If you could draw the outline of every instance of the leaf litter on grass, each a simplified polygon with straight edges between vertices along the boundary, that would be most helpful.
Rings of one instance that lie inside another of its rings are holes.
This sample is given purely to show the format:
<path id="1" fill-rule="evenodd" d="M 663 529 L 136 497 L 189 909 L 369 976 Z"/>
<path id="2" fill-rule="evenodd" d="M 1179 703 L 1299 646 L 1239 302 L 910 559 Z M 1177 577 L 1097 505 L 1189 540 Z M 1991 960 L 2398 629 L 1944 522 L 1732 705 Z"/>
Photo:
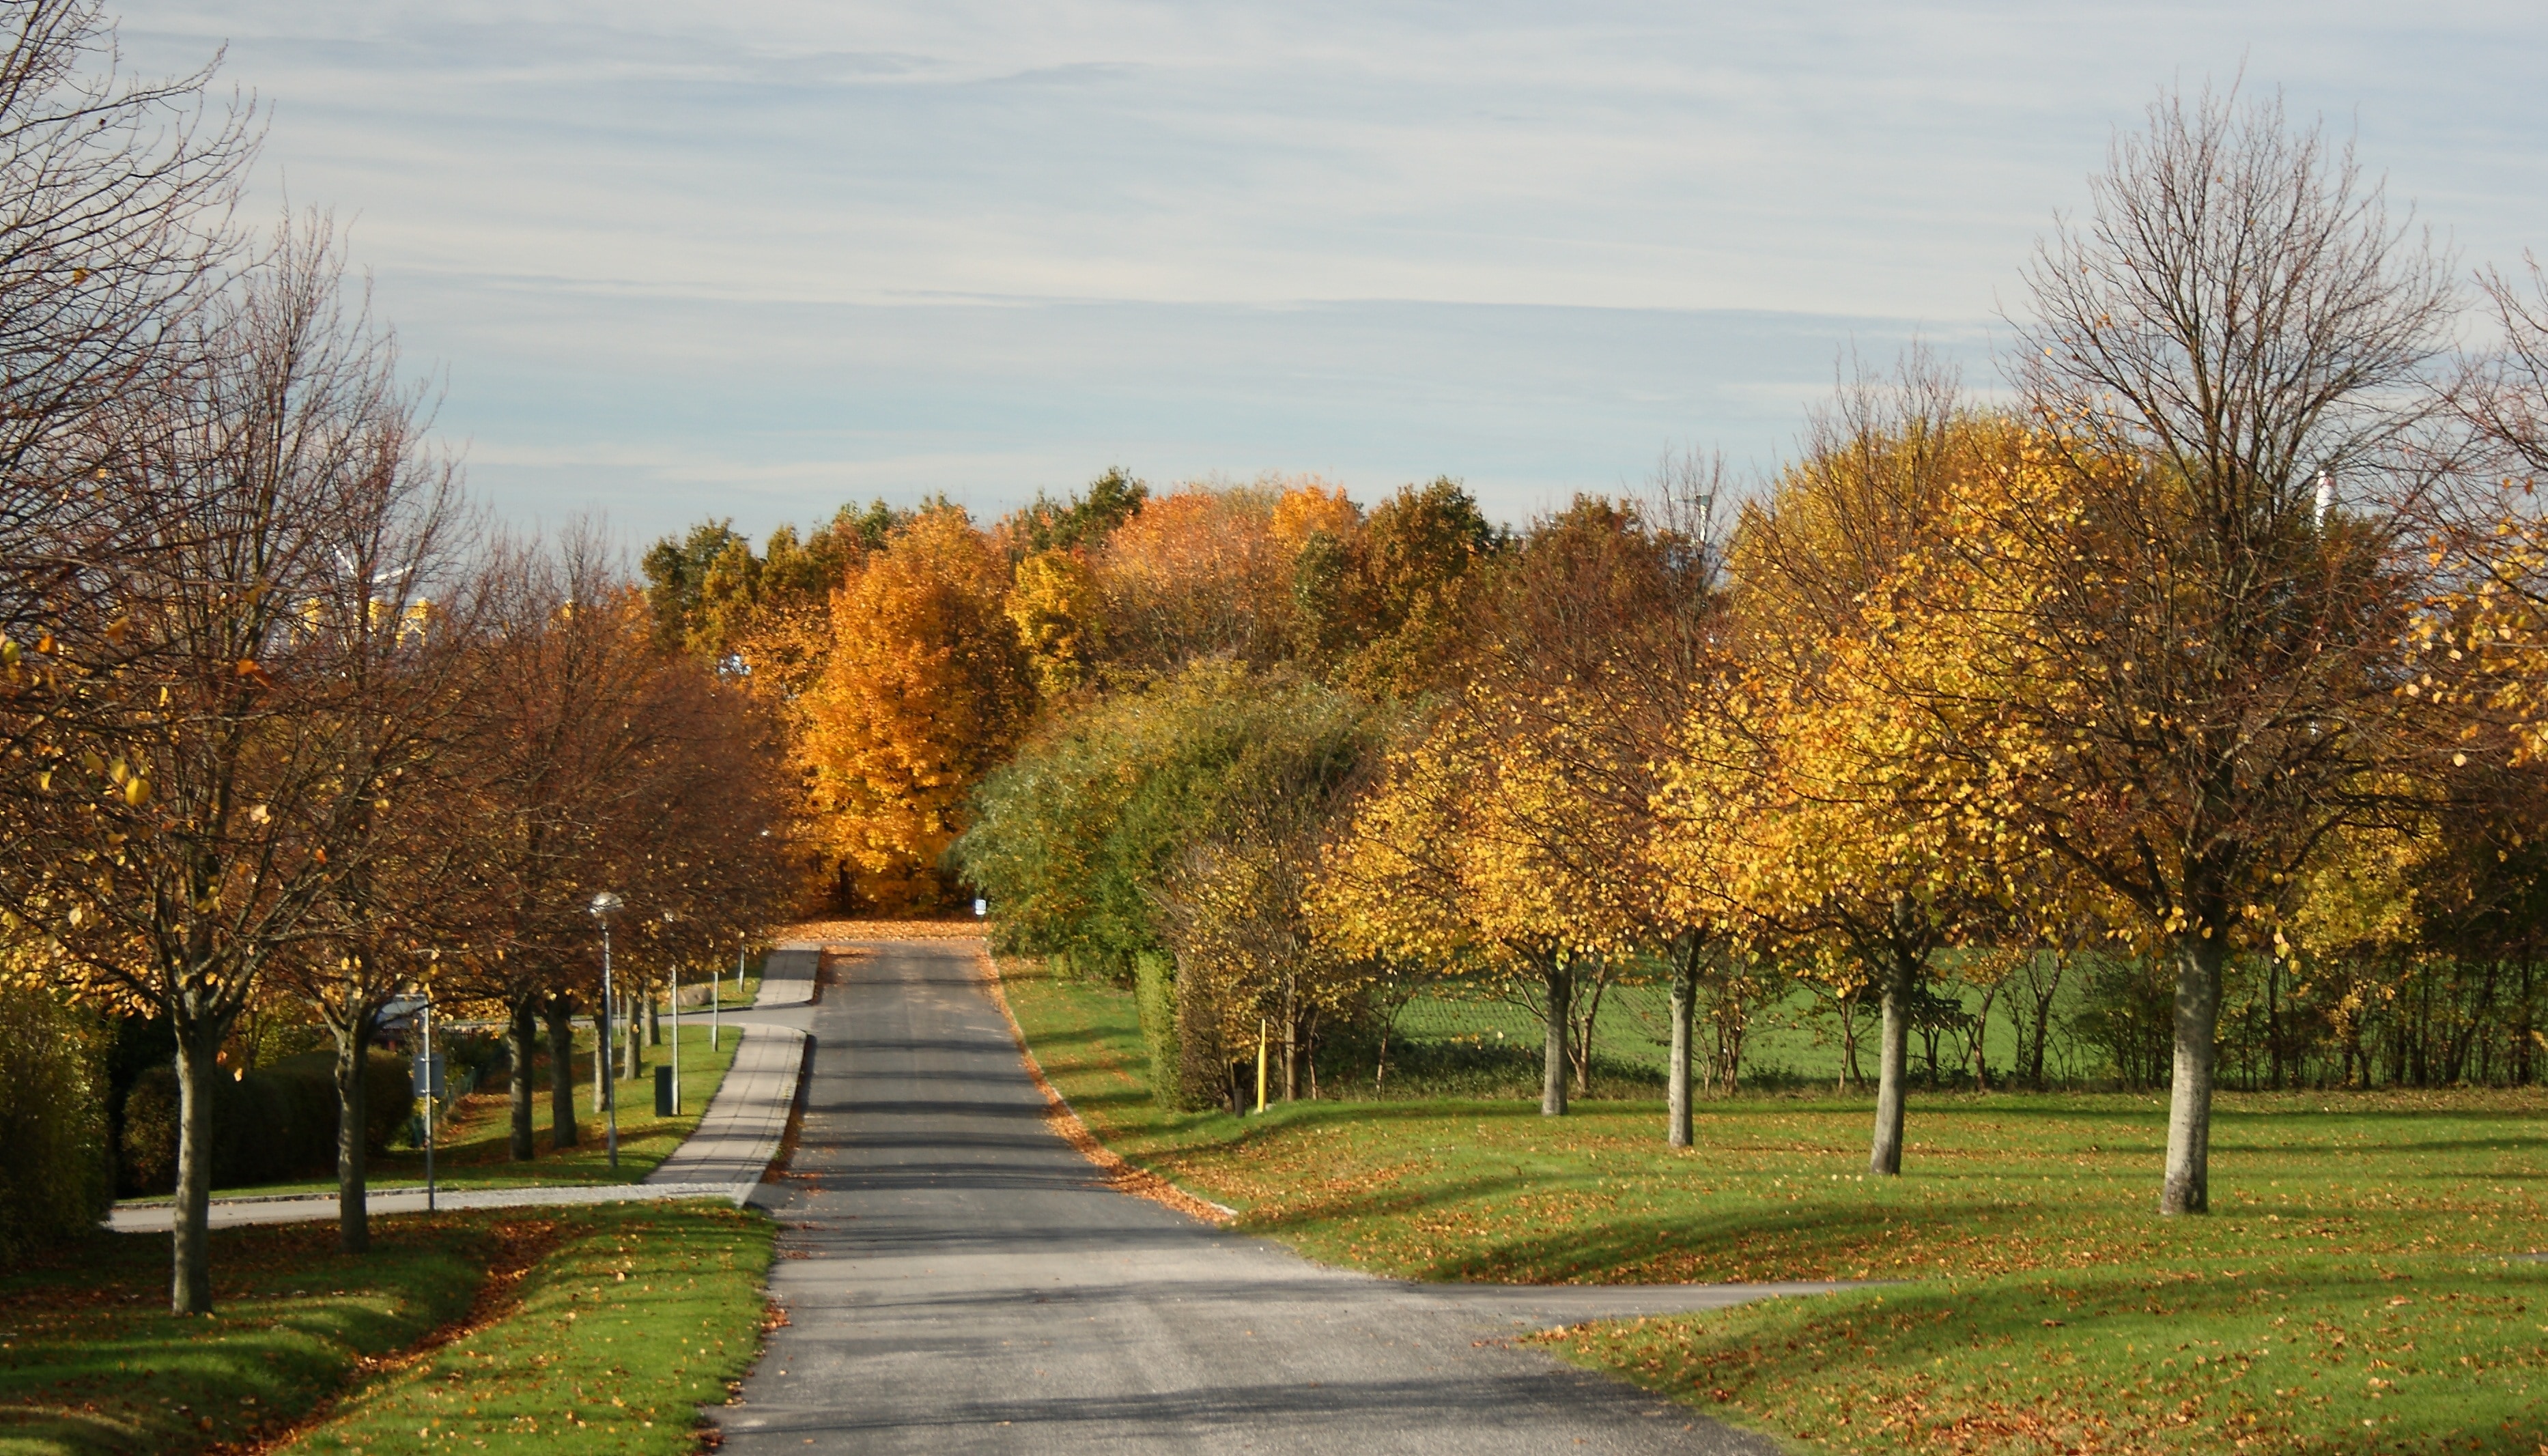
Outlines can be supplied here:
<path id="1" fill-rule="evenodd" d="M 2548 1423 L 2534 1379 L 2548 1325 L 2537 1291 L 2545 1267 L 2503 1257 L 2548 1246 L 2548 1092 L 2224 1093 L 2216 1116 L 2213 1215 L 2167 1221 L 2152 1212 L 2164 1104 L 2152 1095 L 1915 1094 L 1905 1177 L 1865 1176 L 1867 1103 L 1786 1097 L 1701 1104 L 1696 1148 L 1664 1148 L 1661 1106 L 1593 1102 L 1557 1121 L 1518 1101 L 1302 1102 L 1254 1119 L 1164 1111 L 1121 1078 L 1145 1066 L 1128 995 L 1027 974 L 1008 985 L 1015 1012 L 1052 1079 L 1119 1154 L 1243 1210 L 1242 1226 L 1336 1263 L 1411 1278 L 1581 1283 L 1854 1279 L 1916 1280 L 1909 1288 L 1753 1306 L 1721 1314 L 1574 1330 L 1565 1344 L 1688 1403 L 1835 1451 L 2477 1451 L 2548 1456 Z M 1958 1311 L 2011 1311 L 1988 1334 Z M 2449 1325 L 2393 1337 L 2412 1318 Z"/>

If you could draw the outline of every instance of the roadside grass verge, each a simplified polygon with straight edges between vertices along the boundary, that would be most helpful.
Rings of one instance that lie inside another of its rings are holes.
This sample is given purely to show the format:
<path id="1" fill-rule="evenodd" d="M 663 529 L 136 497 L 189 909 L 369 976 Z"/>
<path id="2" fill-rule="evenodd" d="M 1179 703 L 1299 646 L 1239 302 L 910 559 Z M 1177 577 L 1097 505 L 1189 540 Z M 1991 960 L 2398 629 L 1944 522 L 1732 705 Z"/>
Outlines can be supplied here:
<path id="1" fill-rule="evenodd" d="M 546 1062 L 536 1083 L 534 1158 L 519 1163 L 509 1158 L 510 1096 L 503 1083 L 481 1089 L 459 1100 L 436 1129 L 435 1170 L 437 1186 L 448 1189 L 637 1183 L 645 1178 L 688 1137 L 732 1062 L 740 1037 L 739 1028 L 724 1027 L 719 1049 L 708 1050 L 708 1030 L 685 1011 L 681 1051 L 683 1115 L 662 1119 L 653 1115 L 653 1068 L 670 1054 L 673 1046 L 650 1046 L 641 1076 L 616 1082 L 620 1161 L 614 1171 L 606 1156 L 603 1120 L 592 1091 L 591 1036 L 581 1036 L 575 1055 L 578 1143 L 560 1150 L 551 1139 Z M 367 1184 L 373 1191 L 424 1186 L 424 1156 L 421 1148 L 392 1147 L 367 1159 Z M 333 1177 L 217 1188 L 218 1198 L 334 1192 Z M 168 1202 L 162 1198 L 125 1200 L 127 1208 Z"/>
<path id="2" fill-rule="evenodd" d="M 263 1449 L 329 1451 L 410 1449 L 452 1441 L 468 1451 L 537 1443 L 544 1449 L 685 1452 L 697 1444 L 695 1406 L 719 1404 L 757 1352 L 773 1228 L 768 1219 L 719 1204 L 687 1203 L 495 1211 L 376 1220 L 372 1254 L 357 1259 L 334 1252 L 332 1225 L 297 1225 L 213 1231 L 218 1316 L 187 1320 L 165 1314 L 168 1244 L 164 1235 L 101 1233 L 0 1283 L 0 1453 L 16 1456 Z"/>
<path id="3" fill-rule="evenodd" d="M 167 1235 L 96 1233 L 65 1246 L 38 1265 L 0 1278 L 0 1453 L 181 1451 L 256 1439 L 339 1390 L 364 1362 L 404 1347 L 467 1314 L 491 1264 L 500 1263 L 518 1222 L 482 1217 L 376 1222 L 373 1253 L 359 1258 L 337 1253 L 333 1224 L 213 1230 L 211 1237 L 217 1316 L 185 1320 L 167 1313 L 170 1247 Z"/>
<path id="4" fill-rule="evenodd" d="M 758 1353 L 774 1227 L 766 1217 L 720 1204 L 687 1202 L 556 1211 L 556 1244 L 514 1285 L 508 1310 L 341 1402 L 323 1420 L 277 1449 L 327 1453 L 410 1449 L 688 1452 L 700 1444 L 699 1407 L 722 1404 Z"/>
<path id="5" fill-rule="evenodd" d="M 457 1188 L 642 1182 L 691 1133 L 734 1059 L 741 1029 L 724 1027 L 718 1048 L 708 1049 L 709 1028 L 685 1010 L 681 1040 L 682 1115 L 658 1118 L 654 1113 L 653 1068 L 667 1061 L 673 1046 L 649 1046 L 639 1076 L 615 1082 L 620 1163 L 613 1171 L 606 1157 L 603 1118 L 593 1094 L 589 1034 L 579 1044 L 575 1097 L 579 1142 L 562 1150 L 553 1145 L 548 1125 L 549 1091 L 544 1077 L 534 1093 L 534 1159 L 516 1163 L 508 1157 L 510 1102 L 503 1085 L 482 1089 L 459 1101 L 449 1122 L 436 1128 L 435 1177 L 440 1185 Z M 370 1161 L 369 1176 L 373 1187 L 423 1184 L 422 1149 L 398 1147 Z M 314 1186 L 332 1190 L 331 1180 Z M 224 1190 L 225 1197 L 249 1190 Z"/>
<path id="6" fill-rule="evenodd" d="M 2360 1259 L 2297 1258 L 2236 1269 L 2139 1266 L 1920 1285 L 1768 1302 L 1716 1314 L 1592 1324 L 1543 1337 L 1558 1353 L 1747 1425 L 1826 1450 L 1848 1452 L 2466 1452 L 2535 1454 L 2548 1437 L 2548 1267 L 2424 1255 Z"/>
<path id="7" fill-rule="evenodd" d="M 1037 963 L 1002 960 L 1006 996 L 1046 1075 L 1096 1134 L 1127 1160 L 1241 1212 L 1238 1226 L 1329 1262 L 1413 1279 L 1582 1283 L 1855 1279 L 1912 1281 L 1908 1286 L 1576 1332 L 1563 1345 L 1718 1414 L 1836 1450 L 2537 1450 L 2548 1438 L 2546 1267 L 2505 1257 L 2548 1248 L 2548 1093 L 2226 1094 L 2219 1102 L 2212 1158 L 2214 1215 L 2166 1221 L 2152 1213 L 2164 1137 L 2163 1096 L 1915 1094 L 1902 1178 L 1864 1175 L 1872 1100 L 1784 1097 L 1701 1103 L 1692 1150 L 1666 1148 L 1660 1103 L 1591 1102 L 1558 1121 L 1517 1100 L 1302 1101 L 1247 1120 L 1157 1109 L 1130 995 L 1046 978 Z M 2053 1440 L 2019 1404 L 2065 1401 L 2075 1439 Z"/>

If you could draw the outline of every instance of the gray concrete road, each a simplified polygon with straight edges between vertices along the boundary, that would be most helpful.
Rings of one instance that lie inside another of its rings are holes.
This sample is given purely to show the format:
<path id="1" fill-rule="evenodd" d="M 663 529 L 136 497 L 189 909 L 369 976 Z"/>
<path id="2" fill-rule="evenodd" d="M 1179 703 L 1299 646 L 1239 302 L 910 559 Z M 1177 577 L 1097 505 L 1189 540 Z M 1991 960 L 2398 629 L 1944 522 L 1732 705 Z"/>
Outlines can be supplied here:
<path id="1" fill-rule="evenodd" d="M 1809 1287 L 1676 1286 L 1605 1289 L 1408 1285 L 1331 1269 L 1109 1188 L 1042 1120 L 1043 1105 L 963 943 L 880 944 L 812 1009 L 817 1050 L 792 1174 L 774 1211 L 785 1226 L 772 1290 L 788 1314 L 737 1406 L 715 1409 L 730 1452 L 1772 1452 L 1771 1444 L 1509 1341 L 1511 1334 L 1600 1316 L 1715 1307 Z"/>

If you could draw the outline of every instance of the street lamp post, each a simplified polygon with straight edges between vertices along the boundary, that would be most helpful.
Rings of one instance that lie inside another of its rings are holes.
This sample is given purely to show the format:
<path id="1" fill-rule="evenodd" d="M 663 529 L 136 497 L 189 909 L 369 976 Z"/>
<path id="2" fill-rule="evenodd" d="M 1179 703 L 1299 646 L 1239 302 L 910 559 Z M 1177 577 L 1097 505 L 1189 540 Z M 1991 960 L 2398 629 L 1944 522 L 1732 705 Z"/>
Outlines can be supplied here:
<path id="1" fill-rule="evenodd" d="M 590 913 L 599 922 L 603 941 L 602 1026 L 596 1038 L 596 1057 L 602 1060 L 603 1109 L 606 1122 L 606 1141 L 608 1166 L 616 1172 L 615 1079 L 610 1076 L 607 1064 L 610 1054 L 607 1024 L 612 995 L 610 917 L 624 907 L 624 902 L 615 893 L 605 890 L 597 893 L 589 906 Z"/>

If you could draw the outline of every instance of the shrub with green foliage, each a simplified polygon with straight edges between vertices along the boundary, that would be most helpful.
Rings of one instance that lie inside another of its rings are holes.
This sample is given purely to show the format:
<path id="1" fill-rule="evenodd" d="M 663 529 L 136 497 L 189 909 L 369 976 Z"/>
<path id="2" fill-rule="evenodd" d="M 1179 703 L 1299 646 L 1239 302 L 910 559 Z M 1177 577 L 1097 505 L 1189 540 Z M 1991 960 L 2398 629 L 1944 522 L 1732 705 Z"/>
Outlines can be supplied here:
<path id="1" fill-rule="evenodd" d="M 338 1114 L 331 1052 L 310 1052 L 232 1079 L 216 1079 L 213 1118 L 213 1185 L 235 1187 L 326 1172 L 335 1167 Z M 127 1186 L 143 1193 L 167 1193 L 174 1184 L 179 1109 L 177 1081 L 172 1067 L 156 1066 L 142 1072 L 126 1102 L 122 1152 Z M 407 1123 L 412 1106 L 408 1065 L 394 1053 L 374 1051 L 366 1062 L 366 1147 L 375 1154 L 385 1149 L 396 1131 Z"/>
<path id="2" fill-rule="evenodd" d="M 990 895 L 1001 948 L 1134 968 L 1159 1097 L 1182 1106 L 1224 1102 L 1240 1039 L 1252 1058 L 1260 1024 L 1270 1020 L 1291 1073 L 1303 1071 L 1321 1009 L 1332 1013 L 1351 991 L 1305 919 L 1298 886 L 1314 864 L 1327 817 L 1374 751 L 1382 730 L 1371 706 L 1286 667 L 1262 672 L 1216 658 L 1091 701 L 1051 725 L 976 790 L 974 825 L 953 848 L 967 879 Z"/>
<path id="3" fill-rule="evenodd" d="M 40 987 L 0 980 L 0 1262 L 15 1263 L 42 1245 L 98 1223 L 111 1204 L 113 1192 L 102 1034 L 94 1019 L 67 1006 Z"/>

